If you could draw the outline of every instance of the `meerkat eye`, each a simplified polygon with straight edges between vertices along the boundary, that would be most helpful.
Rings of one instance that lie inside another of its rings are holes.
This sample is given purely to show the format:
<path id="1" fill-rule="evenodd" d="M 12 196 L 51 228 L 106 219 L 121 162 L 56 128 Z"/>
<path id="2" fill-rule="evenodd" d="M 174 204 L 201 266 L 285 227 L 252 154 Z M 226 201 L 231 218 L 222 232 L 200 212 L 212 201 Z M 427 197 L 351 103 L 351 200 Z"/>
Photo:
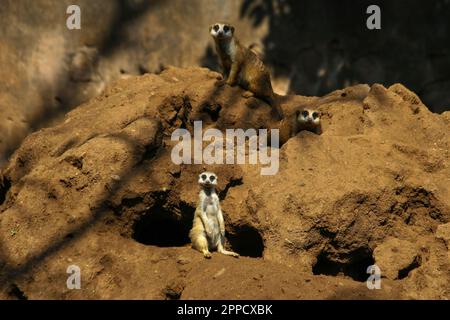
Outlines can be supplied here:
<path id="1" fill-rule="evenodd" d="M 215 179 L 215 176 L 210 176 L 210 180 L 212 183 Z"/>
<path id="2" fill-rule="evenodd" d="M 204 174 L 201 175 L 202 180 L 206 180 L 207 178 L 208 177 Z"/>
<path id="3" fill-rule="evenodd" d="M 308 117 L 309 113 L 309 112 L 305 110 L 305 111 L 302 112 L 302 116 L 304 117 Z"/>
<path id="4" fill-rule="evenodd" d="M 229 26 L 224 26 L 223 31 L 224 29 L 225 34 L 226 32 L 227 34 L 230 29 Z"/>
<path id="5" fill-rule="evenodd" d="M 220 28 L 219 25 L 215 24 L 217 25 L 214 25 L 213 29 L 215 29 L 213 30 L 217 32 L 219 29 Z"/>
<path id="6" fill-rule="evenodd" d="M 317 112 L 313 112 L 312 117 L 314 118 L 312 119 L 317 119 L 319 117 L 319 113 Z"/>

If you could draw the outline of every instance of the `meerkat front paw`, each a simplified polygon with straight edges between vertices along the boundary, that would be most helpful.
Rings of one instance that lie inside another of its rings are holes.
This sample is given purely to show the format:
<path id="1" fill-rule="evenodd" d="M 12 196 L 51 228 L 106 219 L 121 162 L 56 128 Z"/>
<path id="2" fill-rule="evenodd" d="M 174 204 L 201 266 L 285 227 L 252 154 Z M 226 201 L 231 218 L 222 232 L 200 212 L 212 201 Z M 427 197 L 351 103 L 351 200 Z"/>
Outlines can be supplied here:
<path id="1" fill-rule="evenodd" d="M 211 259 L 212 256 L 210 252 L 206 252 L 204 253 L 203 254 L 204 258 L 209 259 Z"/>

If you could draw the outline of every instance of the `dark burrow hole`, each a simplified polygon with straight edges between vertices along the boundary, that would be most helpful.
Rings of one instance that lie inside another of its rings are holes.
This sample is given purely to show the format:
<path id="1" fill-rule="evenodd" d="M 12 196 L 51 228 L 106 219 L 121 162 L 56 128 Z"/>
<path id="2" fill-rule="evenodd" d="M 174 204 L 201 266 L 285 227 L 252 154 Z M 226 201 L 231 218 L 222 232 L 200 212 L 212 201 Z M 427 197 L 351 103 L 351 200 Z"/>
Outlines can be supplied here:
<path id="1" fill-rule="evenodd" d="M 4 177 L 2 178 L 0 175 L 0 205 L 1 205 L 5 202 L 7 193 L 11 187 L 11 181 L 8 179 Z"/>
<path id="2" fill-rule="evenodd" d="M 351 253 L 348 258 L 349 263 L 343 263 L 332 260 L 326 252 L 321 252 L 317 258 L 317 261 L 313 267 L 313 274 L 318 275 L 341 276 L 347 276 L 352 278 L 353 280 L 363 282 L 367 280 L 370 275 L 366 273 L 368 267 L 375 264 L 375 262 L 372 256 L 372 251 L 366 248 L 361 248 Z"/>
<path id="3" fill-rule="evenodd" d="M 263 257 L 264 247 L 264 243 L 263 239 L 258 230 L 253 227 L 246 225 L 233 228 L 231 232 L 226 236 L 231 246 L 232 250 L 238 253 L 242 256 L 253 257 Z"/>
<path id="4" fill-rule="evenodd" d="M 192 226 L 192 220 L 195 209 L 186 205 L 182 205 L 179 210 L 183 213 L 182 217 L 173 216 L 173 211 L 167 209 L 161 206 L 155 206 L 148 212 L 144 214 L 136 220 L 133 226 L 133 231 L 132 238 L 141 243 L 147 245 L 153 245 L 161 247 L 176 247 L 183 246 L 190 243 L 189 232 Z"/>
<path id="5" fill-rule="evenodd" d="M 24 293 L 16 284 L 12 284 L 9 289 L 8 294 L 11 298 L 19 300 L 28 300 L 28 298 Z"/>
<path id="6" fill-rule="evenodd" d="M 179 300 L 181 296 L 181 292 L 172 291 L 168 290 L 165 290 L 164 292 L 166 300 Z"/>
<path id="7" fill-rule="evenodd" d="M 68 233 L 65 237 L 65 239 L 69 240 L 74 239 L 75 235 L 72 233 Z"/>
<path id="8" fill-rule="evenodd" d="M 412 270 L 416 269 L 416 268 L 420 267 L 421 264 L 421 260 L 418 256 L 412 263 L 412 264 L 407 267 L 403 269 L 399 270 L 398 275 L 398 279 L 400 280 L 406 278 Z"/>
<path id="9" fill-rule="evenodd" d="M 213 122 L 216 122 L 219 118 L 221 109 L 222 109 L 221 105 L 217 104 L 211 104 L 213 105 L 207 104 L 201 108 L 203 112 L 207 113 L 210 117 Z"/>

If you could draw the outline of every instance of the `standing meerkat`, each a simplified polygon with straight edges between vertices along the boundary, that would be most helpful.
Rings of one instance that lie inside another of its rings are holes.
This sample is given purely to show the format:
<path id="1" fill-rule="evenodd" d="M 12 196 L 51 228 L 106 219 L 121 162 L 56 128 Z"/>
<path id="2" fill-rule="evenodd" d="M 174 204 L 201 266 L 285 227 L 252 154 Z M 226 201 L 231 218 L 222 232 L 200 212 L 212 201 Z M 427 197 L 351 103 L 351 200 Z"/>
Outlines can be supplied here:
<path id="1" fill-rule="evenodd" d="M 218 83 L 220 85 L 227 84 L 231 86 L 238 85 L 244 89 L 249 91 L 256 97 L 260 98 L 268 103 L 272 108 L 277 118 L 280 119 L 284 116 L 279 104 L 276 100 L 276 96 L 273 90 L 269 71 L 259 57 L 250 49 L 242 46 L 234 34 L 235 29 L 232 25 L 223 23 L 214 23 L 209 29 L 211 35 L 214 39 L 217 53 L 219 57 L 223 72 L 224 79 Z M 250 95 L 245 96 L 250 98 Z"/>
<path id="2" fill-rule="evenodd" d="M 205 258 L 211 258 L 210 250 L 216 250 L 220 253 L 231 256 L 237 257 L 240 255 L 234 252 L 225 250 L 224 246 L 225 238 L 225 229 L 223 215 L 220 205 L 218 196 L 215 190 L 215 186 L 217 185 L 217 177 L 214 173 L 208 172 L 204 172 L 199 175 L 198 182 L 202 189 L 199 194 L 199 199 L 196 210 L 194 215 L 193 226 L 189 234 L 193 248 L 203 253 Z"/>

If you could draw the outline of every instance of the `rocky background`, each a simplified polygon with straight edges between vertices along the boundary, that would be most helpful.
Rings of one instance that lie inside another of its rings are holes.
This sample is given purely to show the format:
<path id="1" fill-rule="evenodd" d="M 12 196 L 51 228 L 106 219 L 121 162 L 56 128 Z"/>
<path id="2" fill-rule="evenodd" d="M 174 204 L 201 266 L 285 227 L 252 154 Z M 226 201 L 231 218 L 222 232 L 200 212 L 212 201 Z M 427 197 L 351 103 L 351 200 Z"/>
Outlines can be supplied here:
<path id="1" fill-rule="evenodd" d="M 377 1 L 382 10 L 382 30 L 370 31 L 365 28 L 367 1 L 270 1 L 262 0 L 198 1 L 146 1 L 140 0 L 76 1 L 82 11 L 82 30 L 66 29 L 66 9 L 73 1 L 2 1 L 0 7 L 0 148 L 0 278 L 1 298 L 316 298 L 449 298 L 449 126 L 450 84 L 449 1 Z M 197 197 L 196 176 L 203 166 L 174 166 L 170 160 L 170 133 L 177 127 L 190 127 L 196 118 L 222 129 L 229 127 L 264 127 L 271 123 L 267 106 L 255 99 L 243 99 L 241 89 L 226 87 L 218 91 L 213 84 L 218 74 L 194 66 L 218 69 L 207 27 L 217 19 L 234 23 L 243 44 L 255 44 L 272 70 L 276 92 L 294 94 L 283 106 L 287 112 L 300 105 L 317 107 L 323 114 L 324 134 L 301 133 L 280 148 L 281 164 L 279 175 L 261 178 L 258 166 L 220 166 L 209 168 L 220 176 L 220 195 L 226 214 L 228 246 L 242 254 L 238 260 L 216 255 L 208 262 L 189 247 L 187 233 Z M 376 262 L 382 269 L 384 290 L 367 290 L 365 267 Z M 66 287 L 66 267 L 75 263 L 83 269 L 83 290 L 70 291 Z M 204 290 L 205 270 L 213 284 Z"/>

